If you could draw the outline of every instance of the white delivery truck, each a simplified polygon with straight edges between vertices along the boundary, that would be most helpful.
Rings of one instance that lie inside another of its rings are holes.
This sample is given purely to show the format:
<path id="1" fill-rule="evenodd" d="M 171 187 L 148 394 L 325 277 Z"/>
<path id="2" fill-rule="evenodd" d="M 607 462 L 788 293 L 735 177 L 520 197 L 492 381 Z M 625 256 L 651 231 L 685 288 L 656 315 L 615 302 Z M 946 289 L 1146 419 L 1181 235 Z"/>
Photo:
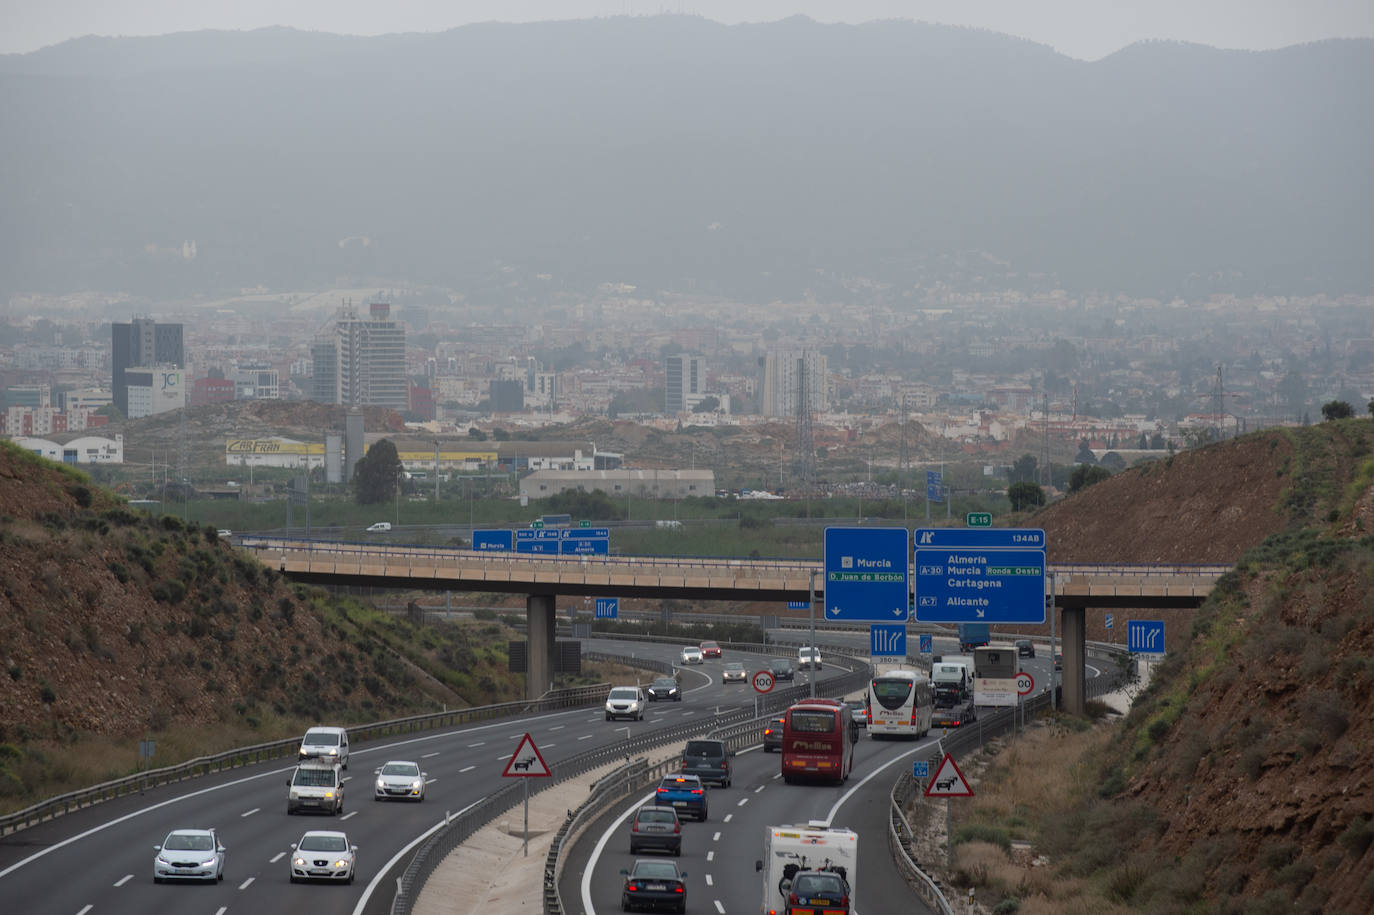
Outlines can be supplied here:
<path id="1" fill-rule="evenodd" d="M 932 686 L 939 698 L 944 697 L 952 692 L 956 703 L 966 700 L 972 692 L 973 666 L 971 659 L 950 656 L 932 664 L 931 673 Z"/>
<path id="2" fill-rule="evenodd" d="M 851 912 L 855 907 L 858 834 L 848 828 L 827 826 L 824 822 L 813 821 L 803 826 L 769 826 L 764 841 L 764 858 L 756 862 L 756 871 L 762 872 L 762 915 L 784 915 L 791 882 L 797 873 L 804 871 L 820 871 L 838 874 L 848 887 L 849 905 Z"/>

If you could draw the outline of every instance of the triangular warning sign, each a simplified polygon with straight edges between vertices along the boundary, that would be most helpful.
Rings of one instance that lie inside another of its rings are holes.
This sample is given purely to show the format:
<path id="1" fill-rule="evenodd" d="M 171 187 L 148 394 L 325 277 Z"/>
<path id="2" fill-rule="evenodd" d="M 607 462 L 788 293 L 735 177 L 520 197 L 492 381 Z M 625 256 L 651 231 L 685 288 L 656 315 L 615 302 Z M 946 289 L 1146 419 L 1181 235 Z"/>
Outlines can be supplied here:
<path id="1" fill-rule="evenodd" d="M 552 773 L 529 733 L 527 732 L 508 761 L 503 773 L 503 777 L 550 777 Z"/>
<path id="2" fill-rule="evenodd" d="M 928 797 L 973 797 L 974 793 L 966 778 L 959 769 L 952 756 L 947 751 L 924 793 Z"/>

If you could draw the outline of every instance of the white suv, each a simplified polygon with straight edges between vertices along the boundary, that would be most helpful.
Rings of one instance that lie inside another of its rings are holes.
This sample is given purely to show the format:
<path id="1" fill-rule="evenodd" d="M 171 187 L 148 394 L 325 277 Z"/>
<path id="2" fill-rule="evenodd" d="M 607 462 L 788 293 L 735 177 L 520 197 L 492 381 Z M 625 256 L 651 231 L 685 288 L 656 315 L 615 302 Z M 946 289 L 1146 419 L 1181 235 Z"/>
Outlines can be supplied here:
<path id="1" fill-rule="evenodd" d="M 298 754 L 302 761 L 316 758 L 340 765 L 344 769 L 348 769 L 349 743 L 347 731 L 340 727 L 316 727 L 311 729 L 304 735 Z"/>
<path id="2" fill-rule="evenodd" d="M 605 720 L 624 717 L 633 720 L 643 720 L 646 698 L 643 691 L 635 686 L 612 687 L 605 705 Z"/>

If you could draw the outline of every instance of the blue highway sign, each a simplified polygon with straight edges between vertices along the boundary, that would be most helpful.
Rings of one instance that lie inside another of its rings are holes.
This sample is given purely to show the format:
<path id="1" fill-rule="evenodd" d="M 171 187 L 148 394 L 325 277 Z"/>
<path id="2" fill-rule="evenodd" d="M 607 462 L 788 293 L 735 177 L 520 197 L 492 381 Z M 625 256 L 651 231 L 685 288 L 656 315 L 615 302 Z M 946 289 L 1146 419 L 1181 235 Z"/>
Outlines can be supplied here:
<path id="1" fill-rule="evenodd" d="M 609 528 L 532 528 L 513 531 L 515 552 L 552 555 L 606 555 L 609 551 Z"/>
<path id="2" fill-rule="evenodd" d="M 1105 619 L 1104 624 L 1106 629 L 1111 630 L 1114 625 L 1114 621 L 1113 614 L 1107 613 L 1109 614 L 1105 614 Z"/>
<path id="3" fill-rule="evenodd" d="M 918 549 L 915 554 L 916 619 L 921 622 L 1043 623 L 1045 619 L 1045 554 L 1042 550 Z"/>
<path id="4" fill-rule="evenodd" d="M 875 623 L 870 626 L 870 655 L 874 657 L 906 657 L 906 628 L 905 623 L 889 624 L 885 623 L 879 624 Z"/>
<path id="5" fill-rule="evenodd" d="M 595 604 L 594 617 L 597 619 L 616 619 L 618 616 L 618 598 L 597 598 Z"/>
<path id="6" fill-rule="evenodd" d="M 938 503 L 942 501 L 942 473 L 939 471 L 928 470 L 926 475 L 927 495 L 927 501 Z"/>
<path id="7" fill-rule="evenodd" d="M 826 528 L 824 535 L 824 617 L 831 620 L 886 622 L 905 622 L 909 616 L 910 588 L 908 577 L 910 542 L 906 528 Z"/>
<path id="8" fill-rule="evenodd" d="M 807 609 L 811 606 L 809 601 L 788 601 L 787 604 L 788 609 Z"/>
<path id="9" fill-rule="evenodd" d="M 913 761 L 913 778 L 924 779 L 929 777 L 929 766 L 928 761 L 922 760 Z"/>
<path id="10" fill-rule="evenodd" d="M 1133 652 L 1161 654 L 1165 653 L 1165 626 L 1164 621 L 1147 620 L 1128 620 L 1128 650 Z"/>
<path id="11" fill-rule="evenodd" d="M 952 547 L 990 549 L 1046 549 L 1045 532 L 1041 529 L 983 528 L 923 528 L 914 531 L 914 549 L 934 548 L 943 549 Z"/>
<path id="12" fill-rule="evenodd" d="M 512 530 L 473 530 L 472 549 L 476 551 L 510 551 L 512 547 Z"/>
<path id="13" fill-rule="evenodd" d="M 929 653 L 933 653 L 933 636 L 927 632 L 919 635 L 919 652 L 924 654 Z"/>

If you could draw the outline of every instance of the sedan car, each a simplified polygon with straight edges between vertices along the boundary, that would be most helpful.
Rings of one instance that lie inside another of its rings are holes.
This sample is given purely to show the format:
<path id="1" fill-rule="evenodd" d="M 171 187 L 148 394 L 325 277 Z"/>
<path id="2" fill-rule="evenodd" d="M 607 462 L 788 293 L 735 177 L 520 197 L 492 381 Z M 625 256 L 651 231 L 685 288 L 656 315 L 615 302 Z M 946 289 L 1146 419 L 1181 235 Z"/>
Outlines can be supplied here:
<path id="1" fill-rule="evenodd" d="M 703 663 L 703 655 L 701 649 L 695 646 L 685 646 L 680 653 L 680 664 L 699 664 Z"/>
<path id="2" fill-rule="evenodd" d="M 781 750 L 784 728 L 786 721 L 785 717 L 780 716 L 771 719 L 765 724 L 763 735 L 763 748 L 766 753 L 774 750 Z"/>
<path id="3" fill-rule="evenodd" d="M 708 817 L 708 805 L 705 786 L 697 775 L 679 774 L 664 776 L 656 790 L 654 803 L 659 806 L 671 807 L 678 811 L 680 816 L 690 813 L 699 821 L 705 821 Z"/>
<path id="4" fill-rule="evenodd" d="M 624 717 L 633 720 L 642 720 L 646 701 L 643 691 L 634 685 L 626 687 L 612 687 L 605 705 L 605 720 Z"/>
<path id="5" fill-rule="evenodd" d="M 976 713 L 972 702 L 955 703 L 949 707 L 936 707 L 932 716 L 932 727 L 947 728 L 953 728 L 976 721 Z"/>
<path id="6" fill-rule="evenodd" d="M 620 871 L 624 878 L 622 893 L 622 910 L 627 912 L 637 908 L 662 909 L 681 913 L 686 911 L 686 873 L 679 870 L 676 862 L 640 859 L 635 861 L 632 868 Z"/>
<path id="7" fill-rule="evenodd" d="M 728 662 L 724 664 L 722 672 L 722 682 L 726 683 L 733 682 L 738 682 L 743 683 L 748 682 L 749 676 L 742 662 Z"/>
<path id="8" fill-rule="evenodd" d="M 717 642 L 708 640 L 700 642 L 700 649 L 704 658 L 720 658 L 723 652 Z"/>
<path id="9" fill-rule="evenodd" d="M 769 669 L 775 681 L 793 681 L 795 674 L 794 668 L 790 659 L 784 658 L 775 658 L 769 661 Z"/>
<path id="10" fill-rule="evenodd" d="M 214 829 L 188 828 L 173 830 L 166 836 L 161 845 L 154 846 L 157 855 L 154 860 L 153 879 L 155 884 L 173 880 L 221 881 L 223 877 L 226 850 L 220 842 Z"/>
<path id="11" fill-rule="evenodd" d="M 681 701 L 681 691 L 677 681 L 673 676 L 655 679 L 646 690 L 646 694 L 649 701 L 665 700 L 670 701 Z"/>
<path id="12" fill-rule="evenodd" d="M 374 799 L 379 801 L 390 798 L 414 800 L 420 803 L 424 800 L 427 773 L 421 771 L 418 763 L 407 761 L 389 761 L 375 771 Z"/>
<path id="13" fill-rule="evenodd" d="M 289 857 L 290 883 L 310 880 L 352 883 L 355 875 L 357 846 L 350 844 L 345 832 L 316 830 L 306 832 L 297 843 L 292 843 L 292 853 Z"/>
<path id="14" fill-rule="evenodd" d="M 1014 642 L 1019 657 L 1026 657 L 1035 658 L 1035 649 L 1033 641 L 1029 639 L 1021 639 Z"/>
<path id="15" fill-rule="evenodd" d="M 630 854 L 635 855 L 645 850 L 662 850 L 677 856 L 681 855 L 681 824 L 676 811 L 671 807 L 647 805 L 638 809 L 631 822 L 630 839 Z"/>
<path id="16" fill-rule="evenodd" d="M 787 911 L 811 911 L 839 915 L 850 912 L 850 890 L 845 879 L 833 871 L 802 871 L 795 874 L 788 889 Z"/>

